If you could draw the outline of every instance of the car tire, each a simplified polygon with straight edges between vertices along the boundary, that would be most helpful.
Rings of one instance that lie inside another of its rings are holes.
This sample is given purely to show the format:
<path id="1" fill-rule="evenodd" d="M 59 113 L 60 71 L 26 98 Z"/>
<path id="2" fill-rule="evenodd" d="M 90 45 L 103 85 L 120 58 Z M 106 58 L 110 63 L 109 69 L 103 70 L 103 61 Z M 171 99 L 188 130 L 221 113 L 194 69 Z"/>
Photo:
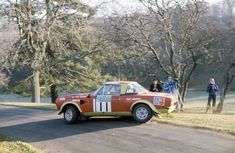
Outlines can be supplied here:
<path id="1" fill-rule="evenodd" d="M 69 106 L 65 108 L 64 113 L 64 119 L 67 123 L 72 124 L 76 123 L 78 119 L 79 115 L 79 113 L 77 109 L 73 106 Z"/>
<path id="2" fill-rule="evenodd" d="M 135 106 L 132 113 L 134 119 L 139 123 L 144 123 L 148 121 L 152 118 L 153 114 L 151 109 L 149 108 L 150 107 L 144 104 L 139 104 Z"/>

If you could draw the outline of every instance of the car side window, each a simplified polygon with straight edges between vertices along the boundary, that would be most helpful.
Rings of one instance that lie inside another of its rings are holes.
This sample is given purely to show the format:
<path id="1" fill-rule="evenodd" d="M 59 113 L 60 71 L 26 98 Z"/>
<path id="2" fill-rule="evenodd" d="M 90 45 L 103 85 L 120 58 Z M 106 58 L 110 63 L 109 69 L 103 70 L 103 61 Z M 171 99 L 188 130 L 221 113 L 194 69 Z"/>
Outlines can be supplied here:
<path id="1" fill-rule="evenodd" d="M 116 96 L 120 95 L 120 85 L 116 84 L 114 85 L 110 84 L 106 84 L 108 85 L 105 85 L 98 91 L 96 95 L 111 95 Z"/>
<path id="2" fill-rule="evenodd" d="M 128 94 L 132 93 L 136 93 L 136 90 L 133 84 L 128 84 L 126 92 Z"/>
<path id="3" fill-rule="evenodd" d="M 109 92 L 111 95 L 115 96 L 119 96 L 120 94 L 120 89 L 121 91 L 120 86 L 119 84 L 117 85 L 113 85 Z"/>

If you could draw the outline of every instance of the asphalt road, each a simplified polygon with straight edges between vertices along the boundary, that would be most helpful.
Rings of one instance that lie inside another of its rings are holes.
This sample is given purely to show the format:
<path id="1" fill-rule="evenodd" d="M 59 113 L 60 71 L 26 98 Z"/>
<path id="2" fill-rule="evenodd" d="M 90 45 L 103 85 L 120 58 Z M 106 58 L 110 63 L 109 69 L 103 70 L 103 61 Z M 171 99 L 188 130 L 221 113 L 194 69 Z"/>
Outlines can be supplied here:
<path id="1" fill-rule="evenodd" d="M 53 153 L 135 153 L 235 153 L 235 136 L 215 132 L 207 130 L 195 129 L 181 127 L 151 122 L 144 124 L 137 124 L 132 119 L 120 118 L 101 118 L 91 119 L 85 122 L 72 125 L 68 125 L 63 121 L 62 116 L 58 116 L 56 111 L 50 111 L 4 106 L 0 105 L 0 133 L 6 133 L 25 141 L 46 152 Z"/>

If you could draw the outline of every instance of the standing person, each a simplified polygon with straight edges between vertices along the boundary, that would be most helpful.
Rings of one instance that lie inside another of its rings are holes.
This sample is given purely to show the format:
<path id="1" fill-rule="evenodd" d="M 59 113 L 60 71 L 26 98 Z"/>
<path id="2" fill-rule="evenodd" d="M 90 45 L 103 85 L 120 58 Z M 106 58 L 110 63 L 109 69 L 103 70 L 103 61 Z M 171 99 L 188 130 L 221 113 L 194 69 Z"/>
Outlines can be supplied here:
<path id="1" fill-rule="evenodd" d="M 180 79 L 176 78 L 173 80 L 173 84 L 176 89 L 179 89 L 181 86 L 179 82 L 179 80 Z"/>
<path id="2" fill-rule="evenodd" d="M 207 114 L 207 112 L 211 107 L 211 101 L 213 101 L 213 105 L 212 109 L 213 113 L 215 112 L 216 98 L 217 91 L 219 90 L 218 85 L 216 85 L 214 78 L 210 78 L 210 81 L 208 86 L 207 87 L 207 92 L 209 93 L 208 98 L 208 100 L 206 112 Z"/>
<path id="3" fill-rule="evenodd" d="M 52 84 L 50 87 L 51 97 L 51 102 L 55 104 L 56 102 L 57 96 L 58 98 L 58 89 L 56 84 Z"/>
<path id="4" fill-rule="evenodd" d="M 163 82 L 158 79 L 157 80 L 157 88 L 158 92 L 162 92 L 163 90 Z"/>
<path id="5" fill-rule="evenodd" d="M 150 91 L 153 92 L 157 92 L 158 91 L 157 86 L 157 80 L 155 79 L 153 79 L 153 82 L 150 86 Z"/>
<path id="6" fill-rule="evenodd" d="M 168 78 L 164 83 L 163 87 L 165 92 L 173 94 L 175 94 L 175 90 L 174 83 L 171 76 L 168 76 Z"/>

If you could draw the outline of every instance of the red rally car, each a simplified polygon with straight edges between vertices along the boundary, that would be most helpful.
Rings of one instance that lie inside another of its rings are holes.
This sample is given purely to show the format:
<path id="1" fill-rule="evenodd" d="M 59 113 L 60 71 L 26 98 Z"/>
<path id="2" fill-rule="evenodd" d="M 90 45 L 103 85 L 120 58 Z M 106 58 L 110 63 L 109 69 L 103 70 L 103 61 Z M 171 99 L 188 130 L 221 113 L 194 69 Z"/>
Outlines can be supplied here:
<path id="1" fill-rule="evenodd" d="M 59 114 L 64 114 L 64 118 L 67 123 L 74 123 L 79 120 L 83 120 L 88 117 L 99 116 L 132 116 L 137 122 L 142 123 L 146 122 L 151 119 L 153 115 L 158 115 L 162 112 L 170 112 L 174 110 L 177 99 L 175 95 L 164 93 L 150 92 L 136 82 L 130 81 L 118 81 L 116 82 L 107 82 L 93 93 L 89 94 L 75 94 L 62 97 L 58 97 L 56 101 L 57 110 L 59 110 Z"/>

